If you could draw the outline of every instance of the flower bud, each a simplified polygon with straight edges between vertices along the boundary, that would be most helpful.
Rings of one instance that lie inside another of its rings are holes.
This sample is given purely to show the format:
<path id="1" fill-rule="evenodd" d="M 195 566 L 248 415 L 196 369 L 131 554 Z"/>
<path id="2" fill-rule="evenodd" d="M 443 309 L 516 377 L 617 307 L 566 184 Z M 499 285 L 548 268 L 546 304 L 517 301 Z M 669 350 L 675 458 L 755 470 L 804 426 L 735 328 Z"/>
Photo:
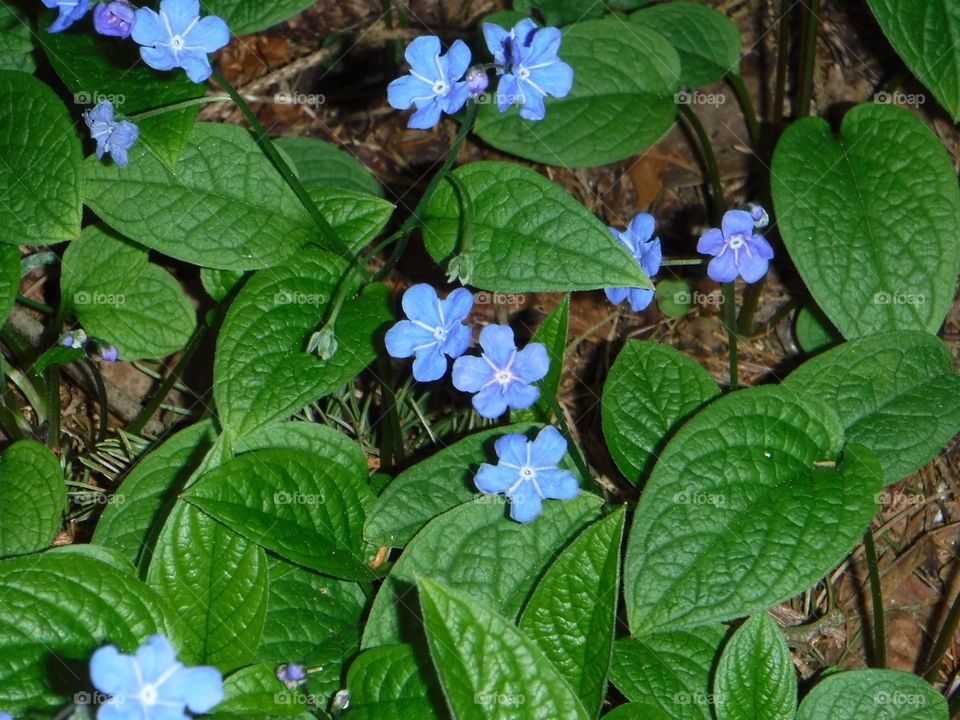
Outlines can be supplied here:
<path id="1" fill-rule="evenodd" d="M 765 227 L 769 224 L 769 218 L 768 214 L 763 207 L 755 203 L 748 203 L 744 208 L 751 216 L 756 227 L 761 229 Z"/>
<path id="2" fill-rule="evenodd" d="M 328 360 L 337 352 L 338 346 L 335 334 L 332 328 L 325 327 L 310 337 L 307 348 L 308 353 L 315 353 L 324 361 Z"/>
<path id="3" fill-rule="evenodd" d="M 295 663 L 279 665 L 276 670 L 276 676 L 289 690 L 293 690 L 301 684 L 306 678 L 306 671 L 304 665 Z"/>
<path id="4" fill-rule="evenodd" d="M 106 345 L 101 348 L 100 355 L 103 360 L 109 362 L 116 362 L 119 358 L 119 353 L 116 347 L 112 345 Z"/>
<path id="5" fill-rule="evenodd" d="M 112 2 L 98 4 L 94 10 L 93 17 L 95 30 L 101 35 L 125 38 L 131 34 L 135 20 L 135 9 L 125 0 L 116 0 Z"/>
<path id="6" fill-rule="evenodd" d="M 478 67 L 471 67 L 467 72 L 464 78 L 469 88 L 472 95 L 477 95 L 486 91 L 488 87 L 489 81 L 487 73 L 482 69 Z"/>

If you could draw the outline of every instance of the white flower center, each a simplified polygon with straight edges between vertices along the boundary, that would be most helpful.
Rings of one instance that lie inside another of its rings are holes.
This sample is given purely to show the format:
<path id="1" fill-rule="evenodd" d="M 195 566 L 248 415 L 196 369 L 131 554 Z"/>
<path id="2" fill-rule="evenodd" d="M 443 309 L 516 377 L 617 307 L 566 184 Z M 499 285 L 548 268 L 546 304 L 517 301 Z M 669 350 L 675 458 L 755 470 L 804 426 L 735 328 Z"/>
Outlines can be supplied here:
<path id="1" fill-rule="evenodd" d="M 732 236 L 729 241 L 729 247 L 734 250 L 738 250 L 746 245 L 746 238 L 744 234 L 737 233 Z"/>
<path id="2" fill-rule="evenodd" d="M 494 376 L 497 383 L 504 387 L 506 387 L 514 377 L 509 369 L 504 369 L 496 372 Z"/>
<path id="3" fill-rule="evenodd" d="M 529 466 L 522 466 L 519 470 L 519 475 L 521 479 L 526 480 L 532 480 L 536 475 L 534 468 Z"/>
<path id="4" fill-rule="evenodd" d="M 152 684 L 146 684 L 141 689 L 139 695 L 140 701 L 145 705 L 153 705 L 157 703 L 158 697 L 158 692 L 156 686 Z"/>
<path id="5" fill-rule="evenodd" d="M 444 341 L 446 333 L 442 326 L 438 326 L 433 329 L 433 334 L 434 338 L 438 341 Z"/>
<path id="6" fill-rule="evenodd" d="M 530 70 L 522 66 L 518 69 L 517 76 L 520 81 L 525 81 L 529 79 L 531 74 Z"/>
<path id="7" fill-rule="evenodd" d="M 433 93 L 437 95 L 442 95 L 446 93 L 449 87 L 446 81 L 442 79 L 434 81 L 432 88 Z"/>
<path id="8" fill-rule="evenodd" d="M 170 45 L 172 49 L 178 51 L 183 49 L 185 45 L 185 41 L 183 37 L 179 35 L 171 37 L 170 41 Z"/>

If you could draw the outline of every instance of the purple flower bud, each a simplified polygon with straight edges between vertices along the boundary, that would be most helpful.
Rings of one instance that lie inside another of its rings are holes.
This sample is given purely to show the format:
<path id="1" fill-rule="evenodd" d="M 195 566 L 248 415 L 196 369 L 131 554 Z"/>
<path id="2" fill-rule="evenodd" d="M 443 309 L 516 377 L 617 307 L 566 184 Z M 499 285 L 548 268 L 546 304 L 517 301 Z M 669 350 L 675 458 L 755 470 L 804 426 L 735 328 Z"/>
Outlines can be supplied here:
<path id="1" fill-rule="evenodd" d="M 301 684 L 306 678 L 306 671 L 304 665 L 295 663 L 279 665 L 276 670 L 276 676 L 288 689 L 292 690 Z"/>
<path id="2" fill-rule="evenodd" d="M 128 37 L 131 33 L 136 19 L 135 8 L 124 0 L 116 0 L 112 2 L 98 4 L 93 12 L 94 28 L 99 34 L 124 38 Z"/>
<path id="3" fill-rule="evenodd" d="M 489 80 L 487 73 L 479 67 L 471 67 L 467 72 L 464 78 L 472 95 L 477 95 L 487 91 Z"/>
<path id="4" fill-rule="evenodd" d="M 74 346 L 74 338 L 72 333 L 68 333 L 64 335 L 60 342 L 60 345 L 70 348 Z"/>
<path id="5" fill-rule="evenodd" d="M 769 216 L 763 207 L 755 203 L 748 203 L 744 208 L 751 216 L 756 227 L 761 229 L 765 227 L 769 224 Z"/>
<path id="6" fill-rule="evenodd" d="M 115 362 L 119 359 L 119 354 L 117 349 L 114 345 L 109 345 L 101 348 L 101 357 L 104 361 L 111 362 Z"/>

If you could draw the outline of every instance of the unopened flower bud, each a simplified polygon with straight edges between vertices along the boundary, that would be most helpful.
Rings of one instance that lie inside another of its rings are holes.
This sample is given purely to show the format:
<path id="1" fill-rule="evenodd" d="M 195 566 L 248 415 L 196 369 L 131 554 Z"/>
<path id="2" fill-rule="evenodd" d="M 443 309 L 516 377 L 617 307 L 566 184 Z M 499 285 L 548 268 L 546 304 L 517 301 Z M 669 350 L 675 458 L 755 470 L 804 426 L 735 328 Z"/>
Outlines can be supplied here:
<path id="1" fill-rule="evenodd" d="M 331 327 L 325 327 L 312 335 L 308 343 L 307 352 L 312 353 L 316 352 L 320 359 L 325 361 L 330 359 L 337 352 L 338 346 L 335 334 Z"/>
<path id="2" fill-rule="evenodd" d="M 294 663 L 279 665 L 276 670 L 276 676 L 289 690 L 293 690 L 301 684 L 306 678 L 305 665 Z"/>
<path id="3" fill-rule="evenodd" d="M 748 203 L 744 208 L 751 216 L 756 227 L 761 229 L 765 227 L 769 224 L 769 218 L 768 214 L 763 207 L 755 203 Z"/>
<path id="4" fill-rule="evenodd" d="M 101 348 L 101 357 L 104 361 L 111 362 L 116 362 L 119 358 L 119 353 L 116 347 L 112 345 L 108 345 Z"/>
<path id="5" fill-rule="evenodd" d="M 93 13 L 94 29 L 101 35 L 125 38 L 131 34 L 136 19 L 135 8 L 124 0 L 116 0 L 108 3 L 101 3 L 96 6 Z"/>
<path id="6" fill-rule="evenodd" d="M 469 88 L 472 95 L 478 95 L 486 91 L 488 87 L 489 81 L 487 73 L 482 69 L 478 67 L 471 67 L 467 72 L 464 78 Z"/>

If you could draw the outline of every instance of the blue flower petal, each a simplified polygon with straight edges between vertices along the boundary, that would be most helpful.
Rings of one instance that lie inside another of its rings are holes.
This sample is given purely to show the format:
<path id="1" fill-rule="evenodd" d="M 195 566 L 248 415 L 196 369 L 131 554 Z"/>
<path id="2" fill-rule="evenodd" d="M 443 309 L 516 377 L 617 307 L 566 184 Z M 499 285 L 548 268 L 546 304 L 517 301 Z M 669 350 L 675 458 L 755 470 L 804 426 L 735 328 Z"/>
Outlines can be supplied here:
<path id="1" fill-rule="evenodd" d="M 453 366 L 452 381 L 454 387 L 461 391 L 471 393 L 479 392 L 487 381 L 491 379 L 491 370 L 488 364 L 482 358 L 474 356 L 463 356 L 456 359 Z"/>
<path id="2" fill-rule="evenodd" d="M 532 71 L 531 78 L 542 90 L 555 97 L 562 98 L 569 94 L 573 86 L 574 74 L 573 70 L 567 63 L 557 60 L 549 66 Z"/>
<path id="3" fill-rule="evenodd" d="M 384 339 L 387 351 L 390 356 L 396 358 L 408 358 L 414 353 L 414 348 L 436 342 L 434 335 L 422 327 L 408 320 L 400 320 L 386 332 Z"/>
<path id="4" fill-rule="evenodd" d="M 512 369 L 515 375 L 519 376 L 525 383 L 531 383 L 541 379 L 546 375 L 549 369 L 550 359 L 544 344 L 536 342 L 531 342 L 524 348 L 517 352 Z"/>
<path id="5" fill-rule="evenodd" d="M 396 109 L 405 110 L 412 106 L 415 102 L 430 99 L 433 95 L 431 86 L 412 75 L 405 75 L 392 81 L 387 87 L 389 104 Z"/>
<path id="6" fill-rule="evenodd" d="M 420 283 L 410 287 L 405 291 L 401 301 L 402 309 L 409 319 L 421 322 L 431 327 L 437 327 L 442 325 L 439 309 L 440 300 L 435 289 L 427 283 Z"/>
<path id="7" fill-rule="evenodd" d="M 525 436 L 517 433 L 511 433 L 498 438 L 495 444 L 495 451 L 499 459 L 500 463 L 511 465 L 518 467 L 528 464 L 528 446 L 530 444 Z"/>
<path id="8" fill-rule="evenodd" d="M 525 18 L 517 23 L 512 29 L 511 34 L 521 46 L 526 47 L 530 46 L 534 35 L 538 32 L 539 26 L 531 18 Z"/>
<path id="9" fill-rule="evenodd" d="M 443 345 L 442 349 L 445 354 L 454 359 L 458 358 L 469 348 L 472 338 L 472 333 L 471 328 L 458 322 L 448 333 L 446 340 Z"/>
<path id="10" fill-rule="evenodd" d="M 117 166 L 124 167 L 128 164 L 128 157 L 127 148 L 122 146 L 111 146 L 110 151 L 111 156 L 114 162 Z M 102 153 L 98 158 L 98 159 L 102 158 Z"/>
<path id="11" fill-rule="evenodd" d="M 116 122 L 111 138 L 111 143 L 113 147 L 130 148 L 138 138 L 139 134 L 139 129 L 134 123 L 127 121 Z"/>
<path id="12" fill-rule="evenodd" d="M 153 683 L 173 665 L 177 663 L 176 654 L 169 640 L 161 635 L 152 635 L 147 640 L 136 652 L 135 656 L 136 662 L 139 666 L 144 683 Z"/>
<path id="13" fill-rule="evenodd" d="M 166 31 L 161 18 L 155 11 L 149 8 L 139 8 L 136 12 L 136 18 L 131 35 L 130 37 L 137 43 L 143 46 L 152 47 L 158 42 L 164 40 L 169 37 Z"/>
<path id="14" fill-rule="evenodd" d="M 454 84 L 450 90 L 444 96 L 438 96 L 437 100 L 444 113 L 451 114 L 455 113 L 462 108 L 469 98 L 471 93 L 469 85 L 464 82 L 459 82 Z"/>
<path id="15" fill-rule="evenodd" d="M 168 48 L 164 47 L 153 48 L 151 47 L 140 47 L 141 58 L 151 67 L 158 70 L 170 70 L 177 67 L 177 61 L 173 54 Z"/>
<path id="16" fill-rule="evenodd" d="M 630 288 L 620 288 L 609 288 L 604 291 L 608 299 L 612 304 L 617 305 L 623 302 L 627 297 Z"/>
<path id="17" fill-rule="evenodd" d="M 515 76 L 511 74 L 506 74 L 501 77 L 496 95 L 497 107 L 500 112 L 505 112 L 512 105 L 521 101 L 522 96 Z"/>
<path id="18" fill-rule="evenodd" d="M 100 100 L 94 108 L 90 110 L 86 113 L 90 120 L 96 123 L 104 123 L 109 124 L 113 122 L 114 118 L 114 108 L 111 102 L 106 100 Z"/>
<path id="19" fill-rule="evenodd" d="M 766 239 L 761 235 L 754 235 L 747 241 L 751 251 L 761 257 L 769 260 L 774 258 L 774 252 L 772 247 Z"/>
<path id="20" fill-rule="evenodd" d="M 536 481 L 544 498 L 548 499 L 569 500 L 579 496 L 580 488 L 574 474 L 569 471 L 552 468 L 544 470 L 537 471 Z"/>
<path id="21" fill-rule="evenodd" d="M 477 488 L 481 493 L 490 494 L 502 493 L 517 481 L 519 475 L 516 469 L 506 467 L 498 465 L 496 466 L 485 463 L 481 466 L 474 479 L 475 484 Z"/>
<path id="22" fill-rule="evenodd" d="M 412 115 L 408 122 L 408 127 L 415 129 L 429 129 L 435 126 L 439 122 L 442 111 L 441 107 L 435 98 L 424 103 L 417 112 Z"/>
<path id="23" fill-rule="evenodd" d="M 230 31 L 225 21 L 218 16 L 208 16 L 201 19 L 186 36 L 187 45 L 198 47 L 206 53 L 212 53 L 227 45 L 230 39 Z"/>
<path id="24" fill-rule="evenodd" d="M 495 367 L 502 369 L 506 367 L 515 351 L 514 334 L 513 330 L 507 325 L 488 325 L 481 330 L 479 337 L 479 342 L 487 358 Z"/>
<path id="25" fill-rule="evenodd" d="M 724 236 L 720 229 L 716 228 L 711 228 L 700 237 L 697 247 L 697 252 L 717 256 L 721 251 L 725 244 Z"/>
<path id="26" fill-rule="evenodd" d="M 458 81 L 462 79 L 470 65 L 472 57 L 470 49 L 463 40 L 457 39 L 451 46 L 447 53 L 443 56 L 443 64 L 445 64 L 446 76 L 448 80 L 454 81 Z"/>
<path id="27" fill-rule="evenodd" d="M 654 240 L 643 244 L 639 249 L 639 261 L 644 271 L 650 278 L 657 274 L 660 268 L 662 260 L 662 250 L 659 238 L 655 238 Z"/>
<path id="28" fill-rule="evenodd" d="M 90 677 L 95 688 L 102 693 L 110 695 L 123 694 L 135 694 L 139 692 L 140 687 L 138 682 L 134 656 L 122 655 L 114 645 L 107 645 L 96 650 L 93 654 L 90 661 Z"/>
<path id="29" fill-rule="evenodd" d="M 510 384 L 502 394 L 503 399 L 510 408 L 518 410 L 529 408 L 536 402 L 539 397 L 540 391 L 538 387 L 515 382 L 511 382 Z"/>
<path id="30" fill-rule="evenodd" d="M 193 720 L 183 711 L 182 706 L 167 706 L 155 705 L 150 707 L 147 717 L 151 720 Z M 124 720 L 140 720 L 139 716 L 131 716 L 128 714 Z M 98 715 L 97 720 L 102 720 Z"/>
<path id="31" fill-rule="evenodd" d="M 488 385 L 473 396 L 472 401 L 473 406 L 477 413 L 483 417 L 491 419 L 500 417 L 507 409 L 507 403 L 498 385 Z"/>
<path id="32" fill-rule="evenodd" d="M 133 698 L 122 695 L 110 698 L 106 703 L 99 705 L 96 716 L 97 720 L 138 720 L 144 716 L 141 703 Z"/>
<path id="33" fill-rule="evenodd" d="M 436 62 L 441 50 L 440 38 L 434 36 L 422 36 L 413 40 L 405 51 L 405 59 L 414 71 L 432 81 L 441 80 Z"/>
<path id="34" fill-rule="evenodd" d="M 212 73 L 212 69 L 207 54 L 201 50 L 187 52 L 181 52 L 179 59 L 179 67 L 182 67 L 191 81 L 195 83 L 201 83 L 206 81 Z"/>
<path id="35" fill-rule="evenodd" d="M 523 62 L 525 66 L 530 66 L 551 63 L 556 60 L 562 38 L 562 32 L 557 28 L 551 26 L 535 31 L 529 39 L 528 46 Z"/>
<path id="36" fill-rule="evenodd" d="M 556 466 L 563 458 L 567 449 L 567 441 L 555 427 L 547 425 L 543 428 L 531 445 L 531 462 L 535 467 Z"/>
<path id="37" fill-rule="evenodd" d="M 525 83 L 523 104 L 520 109 L 520 116 L 525 119 L 533 121 L 541 121 L 545 116 L 545 111 L 544 96 L 530 87 L 529 83 Z"/>
<path id="38" fill-rule="evenodd" d="M 717 282 L 732 282 L 738 276 L 738 269 L 735 264 L 732 251 L 729 250 L 710 261 L 707 269 L 707 273 L 710 278 Z"/>
<path id="39" fill-rule="evenodd" d="M 200 5 L 199 0 L 161 0 L 160 7 L 160 12 L 166 15 L 173 35 L 180 35 L 199 17 L 200 11 Z"/>
<path id="40" fill-rule="evenodd" d="M 655 228 L 655 218 L 649 213 L 640 212 L 636 214 L 629 224 L 626 232 L 633 240 L 637 246 L 650 240 L 653 236 Z"/>
<path id="41" fill-rule="evenodd" d="M 513 520 L 526 524 L 531 522 L 539 516 L 542 510 L 542 498 L 537 493 L 532 483 L 528 481 L 523 483 L 509 496 L 511 500 L 510 515 Z"/>
<path id="42" fill-rule="evenodd" d="M 488 49 L 493 56 L 496 64 L 504 66 L 507 62 L 506 54 L 507 50 L 506 45 L 510 37 L 510 33 L 500 26 L 492 23 L 484 22 L 482 26 L 484 36 Z"/>
<path id="43" fill-rule="evenodd" d="M 653 300 L 655 295 L 654 291 L 646 288 L 630 288 L 629 293 L 630 307 L 633 312 L 639 312 L 647 308 Z"/>
<path id="44" fill-rule="evenodd" d="M 464 288 L 457 288 L 448 295 L 441 303 L 444 317 L 448 327 L 455 322 L 460 322 L 466 319 L 472 309 L 474 301 L 472 293 L 468 290 Z"/>
<path id="45" fill-rule="evenodd" d="M 160 700 L 176 701 L 185 703 L 188 709 L 197 714 L 205 713 L 221 702 L 223 698 L 223 682 L 221 673 L 215 667 L 205 666 L 178 669 L 159 689 Z"/>
<path id="46" fill-rule="evenodd" d="M 425 348 L 417 352 L 412 368 L 413 375 L 416 380 L 422 382 L 429 382 L 440 379 L 446 373 L 447 367 L 447 362 L 446 358 L 440 351 L 437 345 L 434 345 L 429 348 Z"/>
<path id="47" fill-rule="evenodd" d="M 725 213 L 722 219 L 721 225 L 724 238 L 728 240 L 735 234 L 743 234 L 747 237 L 752 237 L 755 223 L 750 213 L 740 210 L 730 210 Z"/>
<path id="48" fill-rule="evenodd" d="M 756 254 L 748 255 L 742 248 L 739 257 L 739 273 L 746 283 L 754 283 L 765 275 L 768 270 L 769 265 L 769 261 Z"/>

